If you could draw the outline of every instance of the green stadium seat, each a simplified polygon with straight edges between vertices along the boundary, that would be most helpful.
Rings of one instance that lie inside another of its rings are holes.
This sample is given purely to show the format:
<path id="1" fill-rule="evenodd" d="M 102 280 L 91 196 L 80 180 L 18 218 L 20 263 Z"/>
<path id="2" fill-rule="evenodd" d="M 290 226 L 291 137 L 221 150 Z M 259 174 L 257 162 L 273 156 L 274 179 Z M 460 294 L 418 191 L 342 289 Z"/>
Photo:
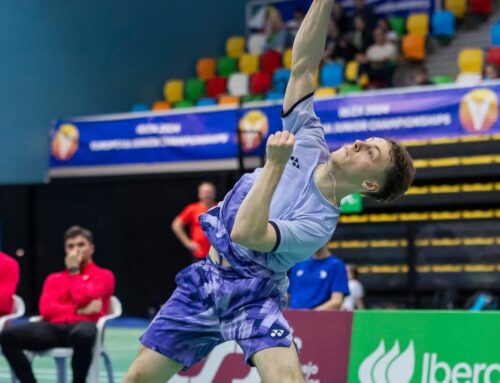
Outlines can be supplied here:
<path id="1" fill-rule="evenodd" d="M 205 96 L 206 91 L 205 90 L 205 81 L 201 80 L 197 78 L 193 78 L 188 80 L 187 79 L 185 90 L 185 98 L 190 101 L 196 101 L 201 98 Z"/>
<path id="2" fill-rule="evenodd" d="M 224 77 L 228 77 L 232 74 L 238 71 L 238 59 L 230 57 L 225 56 L 218 59 L 217 66 L 217 72 L 219 76 Z"/>

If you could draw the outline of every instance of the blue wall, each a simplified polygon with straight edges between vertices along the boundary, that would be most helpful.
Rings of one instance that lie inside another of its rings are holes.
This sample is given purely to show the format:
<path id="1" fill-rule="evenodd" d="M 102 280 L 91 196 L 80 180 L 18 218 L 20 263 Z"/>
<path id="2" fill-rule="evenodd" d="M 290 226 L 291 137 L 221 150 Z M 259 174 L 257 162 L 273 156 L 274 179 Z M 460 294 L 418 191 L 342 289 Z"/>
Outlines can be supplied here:
<path id="1" fill-rule="evenodd" d="M 83 1 L 51 0 L 2 0 L 0 11 L 0 183 L 38 183 L 44 181 L 47 171 L 49 144 L 48 133 L 52 119 L 63 117 L 128 111 L 134 102 L 150 103 L 162 97 L 163 82 L 169 78 L 194 76 L 195 61 L 202 56 L 218 56 L 224 52 L 225 39 L 232 34 L 244 34 L 244 18 L 245 0 L 220 0 L 216 1 L 196 0 L 183 1 L 175 0 L 87 0 Z"/>

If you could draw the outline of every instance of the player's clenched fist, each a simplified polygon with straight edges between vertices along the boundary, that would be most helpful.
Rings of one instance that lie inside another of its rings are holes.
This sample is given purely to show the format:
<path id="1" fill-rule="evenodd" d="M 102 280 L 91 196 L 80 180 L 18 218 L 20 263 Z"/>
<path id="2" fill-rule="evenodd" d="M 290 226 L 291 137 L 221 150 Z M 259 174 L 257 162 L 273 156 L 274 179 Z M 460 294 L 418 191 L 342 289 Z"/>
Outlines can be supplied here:
<path id="1" fill-rule="evenodd" d="M 295 142 L 295 138 L 293 134 L 287 131 L 280 131 L 268 137 L 267 144 L 267 161 L 275 164 L 284 166 L 287 162 L 292 154 Z"/>

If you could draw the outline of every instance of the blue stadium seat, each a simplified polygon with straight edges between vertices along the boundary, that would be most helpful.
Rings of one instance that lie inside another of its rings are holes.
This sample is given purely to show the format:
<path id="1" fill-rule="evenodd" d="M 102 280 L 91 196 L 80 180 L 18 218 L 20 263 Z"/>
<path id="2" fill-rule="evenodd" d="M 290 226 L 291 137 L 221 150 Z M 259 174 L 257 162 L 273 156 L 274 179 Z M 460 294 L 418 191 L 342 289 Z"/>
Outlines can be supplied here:
<path id="1" fill-rule="evenodd" d="M 275 72 L 273 78 L 273 90 L 284 94 L 286 89 L 286 87 L 291 75 L 291 71 L 288 69 L 280 69 L 276 71 Z"/>
<path id="2" fill-rule="evenodd" d="M 149 105 L 145 104 L 134 104 L 132 107 L 131 112 L 140 112 L 149 111 L 150 109 Z"/>
<path id="3" fill-rule="evenodd" d="M 500 21 L 498 21 L 492 26 L 491 31 L 491 42 L 493 46 L 500 46 Z"/>
<path id="4" fill-rule="evenodd" d="M 443 10 L 441 11 L 436 11 L 432 16 L 432 31 L 435 36 L 446 37 L 451 37 L 455 35 L 455 18 L 454 14 L 450 11 Z"/>
<path id="5" fill-rule="evenodd" d="M 344 68 L 342 64 L 334 63 L 329 64 L 325 64 L 322 68 L 320 74 L 320 79 L 322 87 L 337 87 L 343 82 L 343 78 Z"/>
<path id="6" fill-rule="evenodd" d="M 284 91 L 283 93 L 278 91 L 271 91 L 266 94 L 266 100 L 282 100 L 284 97 Z"/>
<path id="7" fill-rule="evenodd" d="M 210 106 L 217 105 L 217 100 L 213 98 L 203 98 L 199 100 L 198 99 L 197 106 Z"/>

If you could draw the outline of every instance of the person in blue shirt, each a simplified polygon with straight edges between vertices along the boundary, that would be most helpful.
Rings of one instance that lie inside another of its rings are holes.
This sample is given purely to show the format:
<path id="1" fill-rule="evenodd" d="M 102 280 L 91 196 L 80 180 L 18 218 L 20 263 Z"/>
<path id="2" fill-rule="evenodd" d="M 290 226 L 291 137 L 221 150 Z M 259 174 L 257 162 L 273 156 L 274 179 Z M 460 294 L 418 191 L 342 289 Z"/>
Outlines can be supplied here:
<path id="1" fill-rule="evenodd" d="M 289 277 L 290 283 L 288 291 L 289 299 L 289 308 L 296 309 L 333 310 L 340 309 L 345 296 L 349 295 L 348 281 L 346 269 L 344 262 L 337 257 L 331 254 L 326 244 L 316 252 L 312 257 L 305 261 L 298 263 L 291 269 Z"/>

